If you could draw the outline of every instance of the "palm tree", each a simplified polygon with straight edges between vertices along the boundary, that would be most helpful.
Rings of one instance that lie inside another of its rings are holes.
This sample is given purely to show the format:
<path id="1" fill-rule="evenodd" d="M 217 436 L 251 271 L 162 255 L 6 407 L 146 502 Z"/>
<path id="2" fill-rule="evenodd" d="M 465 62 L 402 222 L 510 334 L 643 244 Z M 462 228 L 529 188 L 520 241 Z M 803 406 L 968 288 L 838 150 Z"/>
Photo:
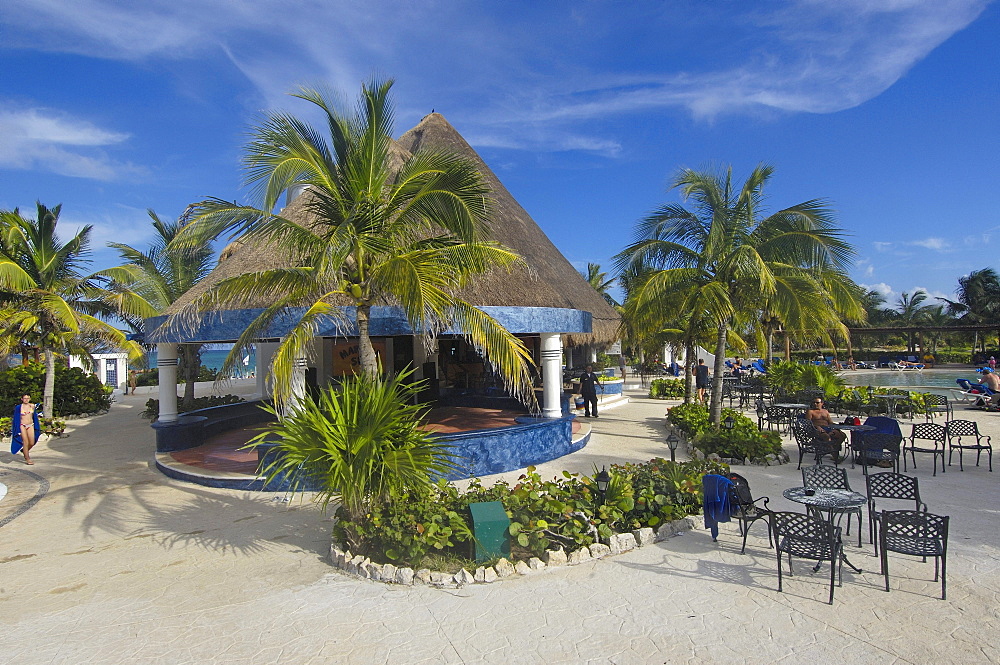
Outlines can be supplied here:
<path id="1" fill-rule="evenodd" d="M 991 268 L 986 268 L 979 270 L 973 271 L 968 275 L 959 278 L 958 299 L 954 301 L 942 298 L 948 305 L 949 312 L 959 317 L 959 322 L 974 324 L 991 322 L 1000 320 L 1000 276 Z M 974 340 L 973 351 L 975 353 L 976 342 Z M 983 349 L 985 352 L 985 334 Z"/>
<path id="2" fill-rule="evenodd" d="M 614 285 L 616 280 L 613 278 L 608 278 L 606 272 L 602 272 L 600 264 L 592 263 L 588 263 L 587 272 L 584 277 L 594 290 L 601 294 L 607 303 L 614 308 L 619 308 L 620 304 L 612 297 L 608 291 Z"/>
<path id="3" fill-rule="evenodd" d="M 109 243 L 126 263 L 96 273 L 112 280 L 113 302 L 125 321 L 137 332 L 143 332 L 144 319 L 162 314 L 165 310 L 211 271 L 215 254 L 208 239 L 198 244 L 180 246 L 171 244 L 187 222 L 192 206 L 187 209 L 176 221 L 161 220 L 153 210 L 148 210 L 156 235 L 146 253 L 122 243 Z M 194 404 L 196 380 L 199 372 L 201 344 L 181 344 L 178 349 L 185 388 L 182 404 L 186 411 Z"/>
<path id="4" fill-rule="evenodd" d="M 533 399 L 528 365 L 531 358 L 523 343 L 492 318 L 455 294 L 471 277 L 497 268 L 508 269 L 524 263 L 514 252 L 486 238 L 492 205 L 489 189 L 474 164 L 456 155 L 418 151 L 404 159 L 389 134 L 394 123 L 389 95 L 392 80 L 364 84 L 357 112 L 352 115 L 337 109 L 324 92 L 303 88 L 293 95 L 316 106 L 327 119 L 329 137 L 290 115 L 270 112 L 255 130 L 243 156 L 246 184 L 252 187 L 258 206 L 242 206 L 216 199 L 199 204 L 194 222 L 180 234 L 187 243 L 228 233 L 297 257 L 293 265 L 236 276 L 213 285 L 191 305 L 200 310 L 246 305 L 266 299 L 272 303 L 242 334 L 222 370 L 231 369 L 241 350 L 259 338 L 276 316 L 296 306 L 306 309 L 279 345 L 272 362 L 275 396 L 282 402 L 291 397 L 295 360 L 305 356 L 318 324 L 329 317 L 344 319 L 343 304 L 356 307 L 361 371 L 373 377 L 379 370 L 369 331 L 371 309 L 376 303 L 401 306 L 412 327 L 430 337 L 449 324 L 461 329 L 493 365 L 516 396 Z M 272 214 L 286 189 L 306 185 L 311 223 L 303 224 Z"/>
<path id="5" fill-rule="evenodd" d="M 898 319 L 904 326 L 910 327 L 918 324 L 923 318 L 926 306 L 922 304 L 928 299 L 928 294 L 923 289 L 918 289 L 911 295 L 905 292 L 901 293 L 900 299 L 897 303 Z M 914 334 L 911 330 L 908 334 L 908 345 L 907 350 L 911 353 L 915 351 L 914 338 Z"/>
<path id="6" fill-rule="evenodd" d="M 715 328 L 716 348 L 715 376 L 722 376 L 728 335 L 738 313 L 767 310 L 792 327 L 844 328 L 833 313 L 848 312 L 857 317 L 858 304 L 852 301 L 851 290 L 837 287 L 846 283 L 846 267 L 854 253 L 823 200 L 810 200 L 761 218 L 764 187 L 774 173 L 772 166 L 758 165 L 740 188 L 733 183 L 731 168 L 720 174 L 682 169 L 671 184 L 697 205 L 693 212 L 678 204 L 666 204 L 638 224 L 633 242 L 615 258 L 621 272 L 632 272 L 639 266 L 649 274 L 635 294 L 638 308 L 656 308 L 667 302 L 676 303 L 677 311 L 691 313 L 693 323 L 707 318 Z M 715 381 L 712 394 L 711 421 L 717 424 L 721 418 L 722 381 Z"/>
<path id="7" fill-rule="evenodd" d="M 81 274 L 80 268 L 86 264 L 91 226 L 85 226 L 66 243 L 59 241 L 56 231 L 61 204 L 50 209 L 37 202 L 37 219 L 26 219 L 17 209 L 0 211 L 0 304 L 5 310 L 0 319 L 0 337 L 20 339 L 40 348 L 45 355 L 46 373 L 43 395 L 43 412 L 52 418 L 53 411 L 56 353 L 88 356 L 93 343 L 105 344 L 126 350 L 132 358 L 141 358 L 142 352 L 138 345 L 127 340 L 123 332 L 98 317 L 115 315 L 115 311 L 108 301 L 109 294 L 99 276 Z"/>

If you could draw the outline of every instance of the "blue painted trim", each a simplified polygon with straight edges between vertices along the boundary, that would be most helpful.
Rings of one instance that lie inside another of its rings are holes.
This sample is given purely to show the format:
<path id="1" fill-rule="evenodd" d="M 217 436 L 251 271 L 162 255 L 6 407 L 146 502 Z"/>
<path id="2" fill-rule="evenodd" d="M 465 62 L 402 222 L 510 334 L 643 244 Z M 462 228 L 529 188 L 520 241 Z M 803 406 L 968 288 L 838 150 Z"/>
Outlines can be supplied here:
<path id="1" fill-rule="evenodd" d="M 457 467 L 445 477 L 450 480 L 507 472 L 550 461 L 579 450 L 587 444 L 589 436 L 574 444 L 572 440 L 572 416 L 550 419 L 526 416 L 516 418 L 517 425 L 503 428 L 448 434 L 440 437 L 441 441 L 450 446 L 450 461 Z"/>
<path id="2" fill-rule="evenodd" d="M 234 342 L 264 310 L 260 308 L 206 312 L 187 330 L 159 330 L 168 317 L 152 317 L 145 320 L 146 338 L 149 343 L 166 342 L 180 343 L 191 342 Z M 564 308 L 520 307 L 501 307 L 485 306 L 479 308 L 499 322 L 508 331 L 515 334 L 561 333 L 592 333 L 592 314 L 586 311 Z M 370 334 L 374 337 L 382 337 L 415 334 L 400 307 L 372 307 Z M 324 317 L 319 321 L 316 337 L 357 337 L 356 307 L 344 307 L 342 317 Z M 305 312 L 305 308 L 290 308 L 277 316 L 270 327 L 263 332 L 261 338 L 280 338 L 289 332 Z M 447 328 L 443 334 L 463 334 L 459 328 Z"/>

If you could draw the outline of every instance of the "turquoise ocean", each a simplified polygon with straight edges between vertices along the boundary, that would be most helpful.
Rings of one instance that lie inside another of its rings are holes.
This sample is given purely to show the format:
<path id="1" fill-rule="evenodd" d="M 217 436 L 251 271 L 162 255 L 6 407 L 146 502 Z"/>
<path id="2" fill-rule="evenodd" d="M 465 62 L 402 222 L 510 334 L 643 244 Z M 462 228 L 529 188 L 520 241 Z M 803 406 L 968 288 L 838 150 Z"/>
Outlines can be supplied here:
<path id="1" fill-rule="evenodd" d="M 217 370 L 222 367 L 225 359 L 229 353 L 230 349 L 221 345 L 206 345 L 201 352 L 201 362 L 203 366 Z M 256 362 L 255 353 L 251 350 L 250 354 L 244 353 L 243 359 L 243 365 L 239 368 L 240 372 L 244 377 L 256 372 Z M 157 355 L 154 350 L 149 357 L 149 367 L 156 368 Z"/>

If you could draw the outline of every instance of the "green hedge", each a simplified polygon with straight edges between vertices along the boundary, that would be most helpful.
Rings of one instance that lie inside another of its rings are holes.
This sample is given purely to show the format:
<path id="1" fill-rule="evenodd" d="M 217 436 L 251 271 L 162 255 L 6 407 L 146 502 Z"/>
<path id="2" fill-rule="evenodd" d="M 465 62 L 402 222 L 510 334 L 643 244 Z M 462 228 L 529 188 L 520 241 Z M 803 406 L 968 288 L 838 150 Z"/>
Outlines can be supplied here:
<path id="1" fill-rule="evenodd" d="M 244 402 L 245 398 L 230 394 L 222 396 L 213 395 L 194 398 L 191 408 L 184 408 L 181 398 L 178 396 L 178 413 L 183 413 L 196 410 L 213 407 Z M 145 404 L 144 410 L 139 413 L 140 417 L 152 420 L 156 418 L 159 414 L 159 400 L 151 397 Z"/>
<path id="2" fill-rule="evenodd" d="M 513 485 L 503 481 L 486 488 L 475 478 L 464 493 L 443 480 L 424 492 L 412 492 L 375 510 L 361 523 L 353 522 L 352 528 L 364 537 L 368 549 L 362 553 L 374 559 L 415 567 L 431 567 L 427 557 L 458 559 L 467 566 L 473 541 L 468 507 L 470 503 L 501 501 L 511 521 L 512 558 L 525 560 L 531 556 L 542 556 L 546 550 L 561 547 L 569 551 L 603 540 L 614 533 L 625 532 L 642 527 L 657 527 L 662 523 L 700 512 L 702 502 L 701 477 L 707 473 L 728 473 L 727 465 L 704 461 L 677 463 L 655 458 L 648 463 L 615 465 L 610 468 L 611 484 L 603 501 L 592 477 L 564 472 L 560 478 L 544 481 L 531 466 Z M 333 537 L 342 542 L 343 516 L 338 512 Z"/>
<path id="3" fill-rule="evenodd" d="M 685 394 L 685 383 L 684 379 L 678 378 L 666 379 L 668 378 L 659 378 L 651 380 L 649 394 L 650 398 L 659 399 L 672 399 L 683 398 Z"/>
<path id="4" fill-rule="evenodd" d="M 782 453 L 782 443 L 780 435 L 772 431 L 759 431 L 755 422 L 737 410 L 726 408 L 722 409 L 722 421 L 732 418 L 734 427 L 730 430 L 723 428 L 713 428 L 709 422 L 709 409 L 701 404 L 691 403 L 671 408 L 668 412 L 667 421 L 683 432 L 692 441 L 694 448 L 706 455 L 716 454 L 723 458 L 748 459 L 762 459 L 769 455 Z"/>
<path id="5" fill-rule="evenodd" d="M 112 402 L 112 387 L 104 386 L 96 376 L 79 368 L 71 368 L 56 363 L 53 409 L 58 416 L 66 416 L 97 412 L 109 409 Z M 9 368 L 0 372 L 0 405 L 6 404 L 11 413 L 23 394 L 29 394 L 35 403 L 42 403 L 45 377 L 45 366 L 40 363 L 30 363 Z"/>

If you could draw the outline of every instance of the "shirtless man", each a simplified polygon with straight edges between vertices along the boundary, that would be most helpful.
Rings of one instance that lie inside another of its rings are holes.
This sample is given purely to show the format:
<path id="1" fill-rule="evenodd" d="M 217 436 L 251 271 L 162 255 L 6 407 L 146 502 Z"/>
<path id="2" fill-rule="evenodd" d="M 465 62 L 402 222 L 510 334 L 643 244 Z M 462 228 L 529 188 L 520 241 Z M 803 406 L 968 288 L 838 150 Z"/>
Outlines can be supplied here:
<path id="1" fill-rule="evenodd" d="M 981 383 L 985 385 L 995 394 L 989 397 L 985 407 L 989 408 L 996 408 L 1000 402 L 1000 376 L 988 367 L 982 369 L 982 376 Z"/>
<path id="2" fill-rule="evenodd" d="M 832 441 L 836 443 L 840 446 L 846 441 L 846 436 L 843 431 L 830 428 L 834 424 L 821 398 L 815 398 L 812 403 L 811 408 L 806 412 L 806 417 L 813 425 L 817 431 L 817 436 L 820 440 L 827 441 Z"/>

